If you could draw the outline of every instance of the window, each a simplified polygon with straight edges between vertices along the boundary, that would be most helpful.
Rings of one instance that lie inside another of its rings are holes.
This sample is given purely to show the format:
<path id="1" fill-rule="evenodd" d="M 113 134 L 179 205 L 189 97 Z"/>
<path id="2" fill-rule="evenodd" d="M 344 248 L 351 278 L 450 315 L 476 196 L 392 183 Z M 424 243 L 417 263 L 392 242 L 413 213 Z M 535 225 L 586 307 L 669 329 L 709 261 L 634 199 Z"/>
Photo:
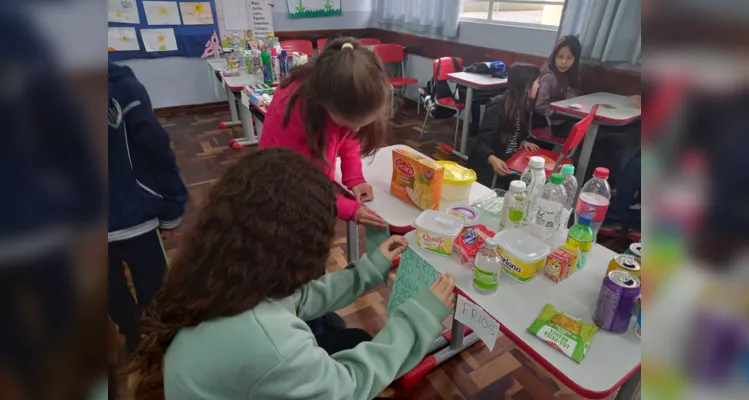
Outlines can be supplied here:
<path id="1" fill-rule="evenodd" d="M 564 0 L 493 0 L 489 1 L 483 0 L 463 0 L 461 15 L 461 19 L 479 21 L 492 21 L 522 25 L 540 26 L 547 27 L 558 27 L 560 23 L 564 4 Z"/>

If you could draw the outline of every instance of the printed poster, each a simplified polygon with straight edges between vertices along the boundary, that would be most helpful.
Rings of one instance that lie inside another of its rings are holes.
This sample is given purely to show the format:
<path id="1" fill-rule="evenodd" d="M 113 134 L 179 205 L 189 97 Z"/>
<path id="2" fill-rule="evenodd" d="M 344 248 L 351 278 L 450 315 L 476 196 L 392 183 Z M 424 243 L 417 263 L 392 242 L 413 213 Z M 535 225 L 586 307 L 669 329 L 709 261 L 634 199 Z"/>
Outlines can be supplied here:
<path id="1" fill-rule="evenodd" d="M 137 39 L 135 28 L 109 27 L 108 30 L 108 51 L 136 51 L 141 49 Z"/>
<path id="2" fill-rule="evenodd" d="M 290 18 L 311 18 L 318 17 L 341 16 L 342 12 L 341 0 L 287 0 L 289 15 Z"/>
<path id="3" fill-rule="evenodd" d="M 211 7 L 209 2 L 180 2 L 179 5 L 182 17 L 183 25 L 212 25 L 214 21 Z"/>
<path id="4" fill-rule="evenodd" d="M 142 29 L 140 30 L 145 49 L 148 52 L 155 52 L 176 51 L 178 48 L 173 28 L 165 28 L 163 29 Z"/>
<path id="5" fill-rule="evenodd" d="M 139 12 L 135 0 L 108 0 L 108 21 L 111 22 L 127 23 L 132 24 L 140 24 Z"/>
<path id="6" fill-rule="evenodd" d="M 145 11 L 147 23 L 150 25 L 181 25 L 181 22 L 177 2 L 169 1 L 143 1 L 143 6 Z"/>

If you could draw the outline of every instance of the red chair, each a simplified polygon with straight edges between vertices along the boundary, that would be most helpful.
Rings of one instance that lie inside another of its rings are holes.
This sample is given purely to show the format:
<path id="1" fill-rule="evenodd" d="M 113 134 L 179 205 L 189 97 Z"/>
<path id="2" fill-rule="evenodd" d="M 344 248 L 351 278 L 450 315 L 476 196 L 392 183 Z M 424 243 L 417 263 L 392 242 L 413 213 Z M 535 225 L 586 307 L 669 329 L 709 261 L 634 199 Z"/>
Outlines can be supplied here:
<path id="1" fill-rule="evenodd" d="M 291 40 L 280 41 L 280 47 L 288 52 L 297 52 L 305 54 L 309 57 L 313 57 L 314 55 L 313 45 L 311 41 L 305 40 L 299 40 L 293 39 Z"/>
<path id="2" fill-rule="evenodd" d="M 365 46 L 379 45 L 383 43 L 381 41 L 380 39 L 372 38 L 360 38 L 358 39 L 357 39 L 360 45 Z"/>
<path id="3" fill-rule="evenodd" d="M 536 128 L 531 131 L 530 136 L 536 140 L 552 144 L 555 146 L 555 150 L 558 150 L 560 145 L 561 147 L 564 143 L 566 138 L 554 136 L 549 126 L 545 126 Z"/>
<path id="4" fill-rule="evenodd" d="M 437 82 L 449 80 L 448 73 L 461 72 L 465 66 L 462 58 L 452 57 L 443 57 L 433 61 L 433 70 L 432 87 L 435 87 Z M 456 146 L 461 113 L 465 108 L 465 104 L 461 103 L 456 103 L 454 96 L 434 99 L 434 105 L 432 106 L 425 104 L 426 116 L 422 128 L 420 140 L 425 133 L 426 125 L 430 116 L 433 107 L 443 107 L 456 111 L 456 122 L 454 140 L 453 146 Z"/>
<path id="5" fill-rule="evenodd" d="M 391 119 L 395 112 L 396 104 L 401 104 L 408 85 L 418 84 L 418 79 L 415 78 L 405 77 L 404 56 L 403 46 L 395 44 L 379 44 L 374 46 L 373 52 L 380 58 L 383 63 L 399 63 L 399 77 L 388 77 L 388 83 L 392 86 L 391 107 Z M 396 91 L 398 94 L 398 102 L 396 102 Z"/>
<path id="6" fill-rule="evenodd" d="M 318 53 L 319 54 L 323 51 L 328 41 L 328 38 L 321 38 L 316 40 L 316 44 Z"/>
<path id="7" fill-rule="evenodd" d="M 542 149 L 532 152 L 521 149 L 514 153 L 506 163 L 509 169 L 521 175 L 526 168 L 531 156 L 540 156 L 546 158 L 545 170 L 547 178 L 562 165 L 567 164 L 573 164 L 570 158 L 574 153 L 577 147 L 582 141 L 595 116 L 599 106 L 597 103 L 591 109 L 588 115 L 583 119 L 574 125 L 565 141 L 561 151 L 558 153 Z"/>

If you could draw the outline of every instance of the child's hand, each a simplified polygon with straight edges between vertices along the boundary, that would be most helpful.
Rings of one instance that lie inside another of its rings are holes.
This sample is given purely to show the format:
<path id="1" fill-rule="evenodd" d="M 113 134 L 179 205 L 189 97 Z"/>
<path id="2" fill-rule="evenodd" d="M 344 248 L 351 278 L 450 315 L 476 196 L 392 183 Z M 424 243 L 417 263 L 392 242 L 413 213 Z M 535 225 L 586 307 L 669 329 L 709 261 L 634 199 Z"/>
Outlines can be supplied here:
<path id="1" fill-rule="evenodd" d="M 408 247 L 408 241 L 402 236 L 397 235 L 393 235 L 380 245 L 379 249 L 388 260 L 392 262 L 395 258 L 404 252 Z"/>
<path id="2" fill-rule="evenodd" d="M 539 146 L 536 144 L 531 142 L 525 141 L 524 140 L 521 144 L 521 148 L 527 151 L 534 152 L 539 150 Z"/>
<path id="3" fill-rule="evenodd" d="M 360 203 L 373 200 L 374 196 L 373 192 L 373 188 L 371 184 L 364 182 L 353 187 L 352 190 L 355 196 L 356 200 Z"/>
<path id="4" fill-rule="evenodd" d="M 355 215 L 355 221 L 359 224 L 371 227 L 383 229 L 387 227 L 386 223 L 379 215 L 369 208 L 365 206 L 361 205 L 357 211 Z"/>
<path id="5" fill-rule="evenodd" d="M 450 310 L 454 309 L 455 299 L 455 295 L 453 291 L 455 286 L 454 279 L 450 274 L 440 274 L 437 280 L 430 286 L 429 290 Z"/>
<path id="6" fill-rule="evenodd" d="M 497 175 L 504 176 L 511 174 L 512 172 L 507 166 L 504 161 L 495 156 L 491 156 L 489 159 L 489 163 L 492 167 L 493 170 Z"/>

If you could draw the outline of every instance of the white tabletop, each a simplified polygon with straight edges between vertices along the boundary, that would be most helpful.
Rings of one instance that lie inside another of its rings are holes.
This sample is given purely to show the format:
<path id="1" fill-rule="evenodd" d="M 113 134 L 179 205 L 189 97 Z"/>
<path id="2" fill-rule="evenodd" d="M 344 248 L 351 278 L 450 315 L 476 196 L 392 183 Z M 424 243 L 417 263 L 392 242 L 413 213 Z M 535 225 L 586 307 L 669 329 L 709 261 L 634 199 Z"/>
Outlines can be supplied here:
<path id="1" fill-rule="evenodd" d="M 239 91 L 245 86 L 250 86 L 263 83 L 263 80 L 259 77 L 253 74 L 249 74 L 245 69 L 239 69 L 240 76 L 222 76 L 224 83 L 229 86 L 232 90 Z"/>
<path id="2" fill-rule="evenodd" d="M 631 100 L 626 96 L 603 92 L 599 92 L 572 98 L 552 103 L 551 106 L 555 111 L 568 115 L 579 117 L 587 116 L 590 110 L 595 104 L 600 104 L 595 119 L 602 122 L 614 125 L 623 125 L 634 121 L 640 118 L 641 113 L 641 109 L 636 107 Z M 584 105 L 583 109 L 577 109 L 569 106 L 573 104 Z M 612 106 L 610 108 L 603 105 Z"/>
<path id="3" fill-rule="evenodd" d="M 396 227 L 404 227 L 411 226 L 422 211 L 408 204 L 390 193 L 390 186 L 392 175 L 392 150 L 402 148 L 421 155 L 427 158 L 431 158 L 407 146 L 401 145 L 395 145 L 379 149 L 374 155 L 362 159 L 362 169 L 366 181 L 372 185 L 374 190 L 374 200 L 365 204 L 376 212 L 390 225 Z M 474 183 L 471 188 L 468 205 L 489 193 L 492 190 L 478 183 Z M 340 182 L 341 178 L 340 163 L 340 158 L 337 163 L 336 180 Z M 446 202 L 442 200 L 441 209 L 460 204 Z"/>
<path id="4" fill-rule="evenodd" d="M 585 389 L 596 392 L 605 392 L 619 383 L 640 364 L 641 350 L 641 340 L 636 337 L 631 329 L 622 334 L 614 334 L 603 331 L 597 332 L 582 363 L 578 364 L 527 331 L 546 303 L 554 305 L 558 310 L 583 319 L 586 323 L 593 323 L 592 317 L 608 263 L 616 254 L 600 245 L 596 245 L 591 252 L 586 267 L 565 281 L 555 283 L 543 275 L 528 283 L 519 283 L 502 271 L 499 288 L 493 295 L 479 294 L 472 285 L 472 270 L 461 265 L 456 254 L 453 258 L 436 255 L 416 246 L 415 230 L 405 235 L 409 242 L 409 247 L 441 273 L 450 273 L 455 278 L 456 286 L 497 320 L 502 325 L 573 382 Z"/>
<path id="5" fill-rule="evenodd" d="M 463 85 L 478 89 L 486 89 L 504 86 L 508 83 L 506 78 L 496 78 L 486 75 L 464 72 L 448 73 L 449 79 L 458 82 Z"/>
<path id="6" fill-rule="evenodd" d="M 207 62 L 211 68 L 215 71 L 219 71 L 225 67 L 226 67 L 226 63 L 225 59 L 221 58 L 217 59 L 213 58 L 211 58 L 207 60 Z"/>

